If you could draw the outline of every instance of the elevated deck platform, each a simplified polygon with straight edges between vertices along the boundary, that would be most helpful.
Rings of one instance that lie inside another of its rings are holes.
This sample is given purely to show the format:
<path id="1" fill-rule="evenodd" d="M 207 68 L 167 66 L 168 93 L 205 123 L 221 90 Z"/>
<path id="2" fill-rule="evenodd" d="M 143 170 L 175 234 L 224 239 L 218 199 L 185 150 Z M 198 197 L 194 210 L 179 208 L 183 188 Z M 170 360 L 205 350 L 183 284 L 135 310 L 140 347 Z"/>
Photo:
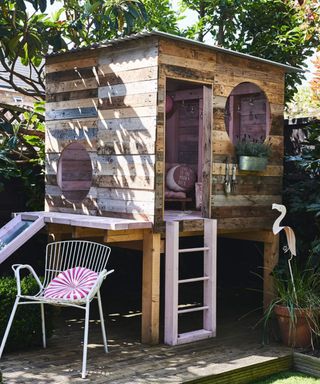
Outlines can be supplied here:
<path id="1" fill-rule="evenodd" d="M 108 230 L 116 230 L 137 229 L 152 228 L 152 223 L 147 221 L 132 219 L 133 220 L 120 218 L 101 217 L 84 215 L 66 213 L 54 212 L 50 212 L 40 211 L 38 212 L 24 212 L 20 213 L 23 220 L 34 220 L 39 217 L 43 217 L 45 222 L 45 223 L 58 224 L 91 228 L 94 228 Z"/>

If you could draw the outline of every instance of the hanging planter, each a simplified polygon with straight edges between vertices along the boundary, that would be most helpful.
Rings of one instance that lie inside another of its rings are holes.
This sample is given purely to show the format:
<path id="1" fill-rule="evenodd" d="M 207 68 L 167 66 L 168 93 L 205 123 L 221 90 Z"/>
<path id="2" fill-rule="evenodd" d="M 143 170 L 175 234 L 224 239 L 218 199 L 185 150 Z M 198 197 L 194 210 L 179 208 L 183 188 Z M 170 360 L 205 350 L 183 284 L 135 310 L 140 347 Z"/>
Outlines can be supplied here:
<path id="1" fill-rule="evenodd" d="M 268 157 L 244 156 L 239 156 L 239 169 L 243 171 L 262 171 L 266 169 L 268 161 Z"/>
<path id="2" fill-rule="evenodd" d="M 255 140 L 250 140 L 250 136 L 245 136 L 237 143 L 235 147 L 237 155 L 239 159 L 239 170 L 246 171 L 261 171 L 265 170 L 267 166 L 268 160 L 271 154 L 271 146 L 270 142 L 266 142 Z"/>

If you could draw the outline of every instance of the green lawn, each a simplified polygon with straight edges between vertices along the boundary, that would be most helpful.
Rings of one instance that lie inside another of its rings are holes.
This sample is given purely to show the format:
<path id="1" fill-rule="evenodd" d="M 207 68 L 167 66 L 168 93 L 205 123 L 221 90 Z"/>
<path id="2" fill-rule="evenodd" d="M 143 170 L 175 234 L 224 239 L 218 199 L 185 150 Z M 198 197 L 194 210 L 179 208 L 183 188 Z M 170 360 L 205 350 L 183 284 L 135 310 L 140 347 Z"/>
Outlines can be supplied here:
<path id="1" fill-rule="evenodd" d="M 266 379 L 255 382 L 251 384 L 313 384 L 318 383 L 320 384 L 320 378 L 315 378 L 302 373 L 296 372 L 285 372 L 273 375 Z"/>

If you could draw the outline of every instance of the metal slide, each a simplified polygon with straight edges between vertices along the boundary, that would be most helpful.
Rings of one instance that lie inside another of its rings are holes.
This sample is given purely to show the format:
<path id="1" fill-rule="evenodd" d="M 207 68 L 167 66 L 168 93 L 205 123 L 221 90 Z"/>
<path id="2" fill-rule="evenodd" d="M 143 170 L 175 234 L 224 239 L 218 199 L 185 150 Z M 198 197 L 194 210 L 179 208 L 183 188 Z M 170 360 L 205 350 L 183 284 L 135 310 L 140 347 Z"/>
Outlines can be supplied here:
<path id="1" fill-rule="evenodd" d="M 17 214 L 13 219 L 0 229 L 0 264 L 3 262 L 13 253 L 33 236 L 42 228 L 45 226 L 44 216 L 35 217 L 35 220 L 28 220 L 22 219 L 21 215 Z"/>

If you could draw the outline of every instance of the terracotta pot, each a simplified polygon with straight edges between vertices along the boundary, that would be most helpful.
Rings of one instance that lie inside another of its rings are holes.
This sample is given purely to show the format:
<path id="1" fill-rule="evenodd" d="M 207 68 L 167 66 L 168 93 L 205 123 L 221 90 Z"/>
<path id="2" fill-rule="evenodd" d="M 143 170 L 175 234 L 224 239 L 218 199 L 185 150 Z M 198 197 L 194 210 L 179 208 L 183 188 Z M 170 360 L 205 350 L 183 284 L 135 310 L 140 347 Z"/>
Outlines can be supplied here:
<path id="1" fill-rule="evenodd" d="M 281 305 L 277 305 L 273 308 L 277 318 L 280 331 L 281 338 L 284 344 L 291 347 L 304 348 L 308 348 L 311 344 L 312 336 L 312 332 L 309 325 L 308 320 L 308 315 L 309 309 L 303 309 L 295 308 L 294 311 L 296 319 L 296 323 L 292 325 L 292 320 L 290 317 L 289 308 Z"/>

